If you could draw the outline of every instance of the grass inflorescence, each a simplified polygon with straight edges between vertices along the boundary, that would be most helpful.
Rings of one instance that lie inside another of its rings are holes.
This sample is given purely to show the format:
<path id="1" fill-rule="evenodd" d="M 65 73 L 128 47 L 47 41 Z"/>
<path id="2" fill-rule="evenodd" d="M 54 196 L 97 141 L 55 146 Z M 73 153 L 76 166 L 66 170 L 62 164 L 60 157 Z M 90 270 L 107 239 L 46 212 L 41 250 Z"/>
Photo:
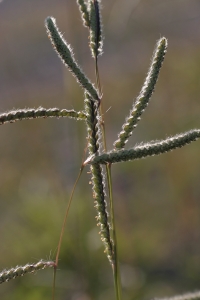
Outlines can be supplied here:
<path id="1" fill-rule="evenodd" d="M 55 267 L 55 263 L 52 261 L 46 261 L 40 260 L 40 261 L 34 264 L 27 264 L 23 266 L 16 266 L 15 268 L 7 269 L 9 270 L 4 270 L 1 272 L 0 273 L 0 284 L 6 282 L 7 282 L 18 277 L 24 276 L 25 275 L 29 273 L 34 273 L 40 270 L 42 270 L 49 267 Z"/>
<path id="2" fill-rule="evenodd" d="M 96 86 L 92 82 L 85 74 L 75 59 L 71 46 L 67 43 L 57 27 L 55 18 L 49 16 L 45 21 L 45 25 L 48 36 L 58 56 L 64 64 L 77 80 L 78 84 L 82 87 L 84 94 L 83 110 L 79 112 L 72 110 L 53 108 L 46 109 L 41 107 L 37 109 L 20 109 L 14 110 L 0 114 L 0 124 L 11 123 L 19 120 L 54 117 L 67 117 L 84 121 L 87 131 L 87 152 L 88 156 L 83 162 L 78 180 L 84 167 L 89 165 L 90 169 L 94 206 L 96 210 L 96 219 L 100 234 L 101 239 L 104 245 L 104 251 L 111 265 L 113 272 L 116 300 L 122 299 L 121 293 L 120 272 L 117 251 L 117 238 L 114 216 L 114 202 L 112 188 L 111 166 L 115 163 L 120 162 L 131 161 L 168 152 L 186 145 L 197 140 L 200 136 L 200 130 L 196 129 L 161 140 L 138 144 L 134 147 L 126 150 L 125 146 L 133 132 L 147 106 L 154 91 L 165 56 L 168 44 L 167 40 L 164 36 L 157 42 L 149 70 L 141 90 L 132 107 L 129 114 L 124 123 L 111 151 L 107 151 L 105 126 L 103 118 L 103 114 L 102 101 L 103 101 L 98 68 L 98 56 L 103 53 L 103 43 L 101 9 L 101 4 L 99 0 L 77 0 L 77 4 L 79 8 L 83 24 L 89 31 L 89 46 L 95 62 Z M 13 268 L 9 270 L 5 270 L 0 273 L 0 283 L 6 282 L 17 277 L 43 269 L 47 267 L 52 267 L 56 270 L 58 263 L 58 259 L 64 227 L 66 222 L 67 211 L 61 233 L 56 260 L 56 262 L 42 260 L 35 264 L 26 264 L 25 266 Z M 168 299 L 177 300 L 185 300 L 194 299 L 199 297 L 199 292 L 187 294 Z M 107 204 L 107 192 L 109 197 L 109 204 Z M 106 173 L 103 166 L 103 165 L 106 165 Z"/>

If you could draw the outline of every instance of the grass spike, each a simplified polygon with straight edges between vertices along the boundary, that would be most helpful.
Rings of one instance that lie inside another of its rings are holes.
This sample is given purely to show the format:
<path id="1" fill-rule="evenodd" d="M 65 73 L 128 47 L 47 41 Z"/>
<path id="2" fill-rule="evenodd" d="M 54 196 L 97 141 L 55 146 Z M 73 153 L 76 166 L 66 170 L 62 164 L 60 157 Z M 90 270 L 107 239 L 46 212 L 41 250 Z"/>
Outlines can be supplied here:
<path id="1" fill-rule="evenodd" d="M 86 4 L 84 0 L 77 0 L 77 4 L 78 4 L 81 15 L 83 21 L 83 25 L 86 27 L 90 27 L 90 22 L 88 9 Z"/>
<path id="2" fill-rule="evenodd" d="M 89 5 L 90 25 L 90 46 L 92 54 L 92 55 L 96 60 L 98 56 L 102 54 L 103 41 L 102 34 L 102 27 L 100 9 L 100 5 L 98 0 L 91 0 L 89 1 Z"/>
<path id="3" fill-rule="evenodd" d="M 76 79 L 79 84 L 88 92 L 92 99 L 93 100 L 100 101 L 99 96 L 97 91 L 94 86 L 87 77 L 81 69 L 74 57 L 73 51 L 72 50 L 70 46 L 65 40 L 57 27 L 55 18 L 51 17 L 47 17 L 45 21 L 46 30 L 49 37 L 54 48 L 64 64 L 65 64 L 72 73 Z"/>
<path id="4" fill-rule="evenodd" d="M 99 156 L 92 156 L 87 159 L 84 164 L 99 164 L 114 163 L 121 162 L 130 161 L 143 158 L 150 156 L 158 155 L 164 153 L 169 152 L 175 149 L 180 148 L 200 138 L 200 129 L 195 129 L 187 132 L 170 137 L 164 140 L 147 143 L 138 145 L 133 148 L 128 150 L 124 150 L 112 151 L 108 153 L 105 153 Z"/>
<path id="5" fill-rule="evenodd" d="M 108 221 L 108 215 L 106 207 L 107 207 L 106 201 L 105 184 L 105 178 L 102 167 L 98 164 L 95 164 L 90 167 L 92 177 L 93 195 L 94 199 L 95 207 L 97 211 L 97 226 L 99 226 L 100 230 L 101 239 L 103 243 L 105 248 L 105 252 L 111 265 L 113 265 L 113 243 L 111 238 L 110 229 L 110 225 Z M 88 148 L 90 156 L 93 154 L 98 156 L 99 152 L 100 126 L 100 122 L 98 109 L 98 105 L 95 101 L 94 103 L 87 93 L 85 95 L 85 110 L 87 117 L 87 122 L 86 120 L 88 135 Z"/>
<path id="6" fill-rule="evenodd" d="M 10 270 L 5 270 L 0 273 L 0 284 L 11 280 L 29 273 L 33 273 L 39 270 L 46 269 L 44 268 L 51 267 L 55 267 L 55 263 L 52 261 L 46 261 L 40 260 L 40 261 L 34 264 L 27 264 L 23 266 L 18 266 L 14 268 L 8 269 Z"/>
<path id="7" fill-rule="evenodd" d="M 42 107 L 40 107 L 36 109 L 20 109 L 12 110 L 8 112 L 0 114 L 0 125 L 2 125 L 6 123 L 12 123 L 18 121 L 19 121 L 30 119 L 41 118 L 58 117 L 56 118 L 63 117 L 67 117 L 72 118 L 78 120 L 85 120 L 86 118 L 84 112 L 77 112 L 74 110 L 70 110 L 54 108 L 46 109 Z"/>
<path id="8" fill-rule="evenodd" d="M 124 148 L 125 144 L 127 143 L 128 139 L 132 134 L 133 129 L 137 126 L 138 121 L 139 121 L 142 114 L 147 106 L 152 95 L 157 81 L 158 77 L 167 49 L 167 39 L 163 36 L 157 43 L 156 47 L 148 73 L 139 95 L 134 103 L 129 115 L 126 119 L 124 124 L 122 127 L 122 131 L 119 133 L 118 138 L 114 143 L 114 147 L 118 150 Z"/>
<path id="9" fill-rule="evenodd" d="M 153 300 L 187 300 L 200 299 L 200 291 L 194 291 L 196 292 L 191 292 L 180 295 L 172 296 L 172 297 L 156 298 Z"/>

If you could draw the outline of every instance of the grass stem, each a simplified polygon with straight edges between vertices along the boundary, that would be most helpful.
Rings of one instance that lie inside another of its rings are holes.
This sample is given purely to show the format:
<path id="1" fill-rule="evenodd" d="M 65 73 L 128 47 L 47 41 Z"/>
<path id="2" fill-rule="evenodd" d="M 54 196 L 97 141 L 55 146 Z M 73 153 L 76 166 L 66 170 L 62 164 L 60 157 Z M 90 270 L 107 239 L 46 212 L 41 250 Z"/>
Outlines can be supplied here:
<path id="1" fill-rule="evenodd" d="M 107 168 L 108 184 L 109 195 L 110 203 L 110 211 L 111 219 L 112 233 L 113 245 L 113 249 L 114 255 L 113 253 L 114 259 L 113 272 L 115 288 L 116 298 L 117 300 L 121 300 L 121 283 L 120 272 L 118 255 L 117 240 L 116 230 L 115 219 L 114 209 L 113 192 L 112 184 L 111 169 L 111 164 L 107 164 L 106 167 Z"/>
<path id="2" fill-rule="evenodd" d="M 106 165 L 106 170 L 109 198 L 110 211 L 111 219 L 112 238 L 113 242 L 113 263 L 112 268 L 113 272 L 114 284 L 115 290 L 116 300 L 121 300 L 121 284 L 120 271 L 118 257 L 117 240 L 116 229 L 114 213 L 113 189 L 112 187 L 111 166 L 111 163 L 107 164 Z M 107 152 L 106 136 L 105 131 L 105 126 L 103 114 L 102 100 L 100 103 L 101 127 L 102 129 L 102 138 L 105 152 Z M 99 91 L 100 95 L 102 94 L 101 88 L 100 79 L 97 61 L 97 57 L 95 63 L 95 69 L 97 86 Z"/>
<path id="3" fill-rule="evenodd" d="M 55 298 L 55 293 L 56 275 L 56 271 L 57 269 L 60 252 L 61 246 L 62 241 L 65 228 L 68 215 L 69 211 L 72 201 L 75 190 L 75 189 L 80 178 L 84 168 L 83 164 L 82 164 L 76 180 L 71 193 L 70 197 L 65 214 L 63 223 L 62 227 L 58 244 L 56 256 L 55 263 L 54 271 L 53 284 L 52 299 L 54 300 Z"/>

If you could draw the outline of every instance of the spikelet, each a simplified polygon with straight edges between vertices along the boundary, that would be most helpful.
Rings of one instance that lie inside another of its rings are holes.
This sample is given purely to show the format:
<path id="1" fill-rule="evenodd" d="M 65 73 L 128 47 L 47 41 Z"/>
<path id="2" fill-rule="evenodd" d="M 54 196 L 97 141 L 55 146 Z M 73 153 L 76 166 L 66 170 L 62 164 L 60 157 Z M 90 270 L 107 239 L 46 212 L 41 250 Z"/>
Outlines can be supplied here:
<path id="1" fill-rule="evenodd" d="M 133 129 L 137 126 L 138 121 L 139 121 L 142 114 L 147 106 L 152 95 L 156 84 L 161 67 L 167 50 L 167 41 L 165 37 L 162 37 L 158 42 L 153 56 L 151 65 L 146 78 L 139 95 L 136 100 L 131 110 L 129 115 L 126 119 L 124 124 L 122 127 L 122 131 L 119 133 L 118 138 L 114 143 L 115 149 L 120 149 L 124 148 L 125 144 L 127 143 L 128 139 L 132 134 Z"/>
<path id="2" fill-rule="evenodd" d="M 85 120 L 86 118 L 84 112 L 77 112 L 74 110 L 70 110 L 54 108 L 46 109 L 42 107 L 40 107 L 36 109 L 22 109 L 12 110 L 8 112 L 1 114 L 0 115 L 0 125 L 7 123 L 12 123 L 16 121 L 18 121 L 30 119 L 40 118 L 57 117 L 57 118 L 62 117 L 66 117 L 73 118 L 77 120 Z"/>
<path id="3" fill-rule="evenodd" d="M 86 5 L 84 0 L 77 0 L 77 4 L 78 4 L 81 15 L 82 16 L 83 24 L 86 27 L 90 27 L 90 23 L 89 14 L 88 10 L 87 5 Z"/>
<path id="4" fill-rule="evenodd" d="M 131 149 L 127 150 L 123 150 L 113 151 L 97 156 L 93 155 L 84 161 L 84 165 L 89 164 L 99 164 L 114 163 L 121 162 L 130 161 L 147 157 L 157 155 L 171 151 L 175 149 L 180 148 L 200 138 L 200 130 L 196 129 L 187 132 L 170 137 L 164 140 L 138 145 Z"/>
<path id="5" fill-rule="evenodd" d="M 100 9 L 100 4 L 98 0 L 90 0 L 89 3 L 89 8 L 90 28 L 90 46 L 92 54 L 92 55 L 96 60 L 98 56 L 102 54 L 103 41 L 102 32 L 102 27 Z"/>
<path id="6" fill-rule="evenodd" d="M 97 212 L 97 225 L 100 229 L 101 240 L 104 242 L 105 252 L 111 265 L 113 265 L 113 244 L 110 233 L 110 226 L 108 220 L 108 215 L 106 207 L 107 206 L 106 201 L 105 184 L 105 180 L 102 167 L 98 164 L 93 164 L 90 168 L 92 176 L 92 184 L 94 201 Z M 97 103 L 92 101 L 89 95 L 86 92 L 85 99 L 85 111 L 87 118 L 86 120 L 88 136 L 88 146 L 89 154 L 92 155 L 92 154 L 97 155 L 99 154 L 99 146 L 100 126 L 99 122 L 100 122 L 98 111 L 98 107 Z"/>
<path id="7" fill-rule="evenodd" d="M 44 268 L 51 267 L 55 267 L 55 263 L 52 261 L 46 261 L 40 260 L 38 263 L 34 264 L 27 264 L 24 266 L 18 266 L 14 268 L 8 269 L 10 270 L 5 270 L 0 273 L 0 284 L 11 280 L 29 273 L 33 273 L 39 270 L 46 269 Z"/>
<path id="8" fill-rule="evenodd" d="M 73 52 L 70 46 L 65 40 L 59 30 L 56 24 L 56 20 L 52 17 L 47 17 L 45 21 L 45 25 L 47 30 L 47 33 L 49 37 L 54 48 L 64 64 L 65 64 L 72 73 L 76 79 L 79 84 L 88 92 L 92 99 L 93 100 L 99 101 L 99 96 L 97 91 L 94 86 L 86 76 L 78 64 L 75 60 L 73 53 Z"/>

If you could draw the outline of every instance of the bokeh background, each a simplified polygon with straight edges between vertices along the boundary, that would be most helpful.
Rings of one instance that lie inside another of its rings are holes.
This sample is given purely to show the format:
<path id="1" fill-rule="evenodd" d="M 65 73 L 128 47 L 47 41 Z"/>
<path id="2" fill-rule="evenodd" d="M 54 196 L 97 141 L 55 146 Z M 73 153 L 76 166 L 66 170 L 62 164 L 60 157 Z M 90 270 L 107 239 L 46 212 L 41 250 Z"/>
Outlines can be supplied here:
<path id="1" fill-rule="evenodd" d="M 135 98 L 139 92 L 148 69 L 156 41 L 162 36 L 167 36 L 169 43 L 169 48 L 155 92 L 148 107 L 127 146 L 131 147 L 138 142 L 159 139 L 194 128 L 200 128 L 200 0 L 112 0 L 106 1 L 102 0 L 102 15 L 104 26 L 104 55 L 100 58 L 99 63 L 102 86 L 108 147 L 111 149 L 123 122 Z M 191 145 L 168 154 L 130 163 L 117 164 L 112 167 L 116 218 L 124 300 L 135 299 L 149 299 L 177 294 L 200 289 L 200 163 L 199 158 L 200 142 L 196 142 Z M 67 201 L 80 166 L 85 145 L 86 129 L 82 122 L 66 119 L 43 119 L 18 122 L 1 126 L 0 133 L 0 269 L 37 261 L 41 258 L 46 259 L 54 259 Z M 72 76 L 65 68 L 53 50 L 45 32 L 44 19 L 50 15 L 54 16 L 67 41 L 72 45 L 76 58 L 90 78 L 94 81 L 94 64 L 88 46 L 88 32 L 83 26 L 75 0 L 5 0 L 0 2 L 0 112 L 8 111 L 14 108 L 35 107 L 55 107 L 80 110 L 84 107 L 82 91 Z M 61 252 L 59 269 L 57 277 L 56 299 L 87 300 L 109 300 L 114 299 L 112 272 L 103 250 L 95 220 L 95 214 L 89 176 L 85 170 L 76 190 L 68 219 Z M 44 300 L 51 299 L 52 281 L 52 270 L 43 270 L 34 275 L 28 275 L 0 286 L 0 300 Z"/>

